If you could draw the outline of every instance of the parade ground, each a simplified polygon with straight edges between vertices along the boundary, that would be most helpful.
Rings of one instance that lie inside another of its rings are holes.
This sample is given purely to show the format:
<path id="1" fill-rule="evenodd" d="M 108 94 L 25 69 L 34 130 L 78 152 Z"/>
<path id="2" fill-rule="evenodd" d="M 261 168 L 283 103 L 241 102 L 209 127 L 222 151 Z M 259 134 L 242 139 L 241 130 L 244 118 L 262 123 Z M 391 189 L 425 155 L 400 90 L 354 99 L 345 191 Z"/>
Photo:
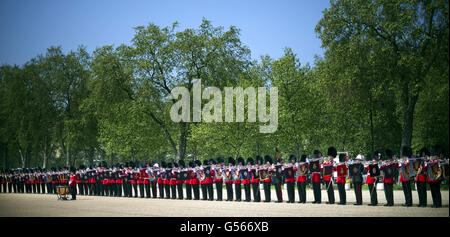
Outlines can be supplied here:
<path id="1" fill-rule="evenodd" d="M 449 217 L 449 191 L 441 191 L 443 208 L 432 208 L 432 198 L 430 192 L 427 191 L 428 207 L 417 207 L 418 201 L 417 192 L 413 192 L 413 207 L 403 207 L 404 196 L 402 191 L 394 190 L 394 207 L 384 207 L 385 201 L 384 192 L 379 189 L 378 194 L 379 206 L 368 206 L 370 198 L 368 190 L 363 190 L 363 206 L 355 206 L 355 196 L 353 190 L 347 190 L 347 205 L 325 204 L 328 198 L 326 192 L 322 189 L 322 204 L 313 204 L 313 195 L 312 190 L 307 190 L 307 204 L 298 203 L 298 194 L 296 193 L 296 203 L 286 203 L 287 193 L 283 191 L 283 203 L 275 203 L 276 195 L 272 189 L 272 203 L 243 202 L 183 200 L 112 197 L 84 196 L 77 195 L 77 200 L 57 200 L 56 194 L 0 194 L 0 217 L 7 217 Z M 336 202 L 340 202 L 338 192 L 335 190 Z M 226 192 L 223 197 L 226 198 Z M 264 196 L 262 192 L 262 200 Z"/>

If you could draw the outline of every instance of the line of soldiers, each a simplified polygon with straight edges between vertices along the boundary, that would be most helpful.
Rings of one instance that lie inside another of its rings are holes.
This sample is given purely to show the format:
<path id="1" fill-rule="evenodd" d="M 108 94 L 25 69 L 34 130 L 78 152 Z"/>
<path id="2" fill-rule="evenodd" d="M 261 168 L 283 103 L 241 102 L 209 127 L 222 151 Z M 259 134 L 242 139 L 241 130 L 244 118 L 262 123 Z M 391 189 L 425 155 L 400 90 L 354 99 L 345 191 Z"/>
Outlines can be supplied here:
<path id="1" fill-rule="evenodd" d="M 68 185 L 69 177 L 72 190 L 79 195 L 154 198 L 201 200 L 214 200 L 214 183 L 216 187 L 216 201 L 223 201 L 223 184 L 227 193 L 227 201 L 249 201 L 261 202 L 260 184 L 263 184 L 265 202 L 271 202 L 271 186 L 274 185 L 277 202 L 283 202 L 282 185 L 286 184 L 288 198 L 287 203 L 295 203 L 295 184 L 298 191 L 299 203 L 306 203 L 306 187 L 309 180 L 312 186 L 314 198 L 313 203 L 321 203 L 321 186 L 324 185 L 328 196 L 328 204 L 335 204 L 333 183 L 337 184 L 341 205 L 346 205 L 346 195 L 345 184 L 348 179 L 352 180 L 356 197 L 356 205 L 362 205 L 363 173 L 368 172 L 366 183 L 369 187 L 371 201 L 369 205 L 377 205 L 376 184 L 382 179 L 387 202 L 386 206 L 394 206 L 392 188 L 396 171 L 402 170 L 400 179 L 402 183 L 406 201 L 405 206 L 412 206 L 411 181 L 417 182 L 419 198 L 419 206 L 426 206 L 426 183 L 430 183 L 433 200 L 433 207 L 441 207 L 440 183 L 443 178 L 448 178 L 448 162 L 439 162 L 438 153 L 431 156 L 426 149 L 421 150 L 420 158 L 413 159 L 409 148 L 404 148 L 402 161 L 395 160 L 390 150 L 385 151 L 385 160 L 381 162 L 382 155 L 376 151 L 372 161 L 365 161 L 361 154 L 351 161 L 343 154 L 337 154 L 335 147 L 329 147 L 327 157 L 322 157 L 322 152 L 315 150 L 312 159 L 303 154 L 299 160 L 292 154 L 286 163 L 277 156 L 275 162 L 267 155 L 263 158 L 257 155 L 254 161 L 252 156 L 245 161 L 242 157 L 236 159 L 229 157 L 226 165 L 223 158 L 206 160 L 202 163 L 198 160 L 188 162 L 187 166 L 184 161 L 156 164 L 137 164 L 130 162 L 108 167 L 105 161 L 94 167 L 81 166 L 76 170 L 72 168 L 53 168 L 48 171 L 44 169 L 23 169 L 7 170 L 0 174 L 1 192 L 28 193 L 55 193 L 55 188 L 59 185 Z M 414 167 L 418 161 L 419 168 Z"/>

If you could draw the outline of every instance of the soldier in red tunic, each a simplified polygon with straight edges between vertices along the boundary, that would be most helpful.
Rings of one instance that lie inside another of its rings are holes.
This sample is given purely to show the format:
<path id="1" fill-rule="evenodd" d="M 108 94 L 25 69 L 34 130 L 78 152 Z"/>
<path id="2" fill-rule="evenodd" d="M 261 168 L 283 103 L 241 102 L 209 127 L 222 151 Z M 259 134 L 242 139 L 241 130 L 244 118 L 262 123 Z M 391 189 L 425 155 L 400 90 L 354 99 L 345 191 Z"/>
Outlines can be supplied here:
<path id="1" fill-rule="evenodd" d="M 418 206 L 421 207 L 426 207 L 427 205 L 427 196 L 426 189 L 427 175 L 425 167 L 425 161 L 430 155 L 429 151 L 425 148 L 422 148 L 419 153 L 421 153 L 419 155 L 420 159 L 417 159 L 413 165 L 414 172 L 416 173 L 415 180 L 415 181 L 417 185 L 417 191 L 419 199 L 419 203 Z"/>
<path id="2" fill-rule="evenodd" d="M 399 168 L 398 163 L 393 161 L 393 154 L 391 150 L 387 149 L 385 152 L 386 154 L 386 158 L 389 160 L 383 164 L 380 168 L 383 172 L 384 173 L 383 178 L 384 189 L 387 203 L 383 206 L 393 206 L 394 204 L 393 192 L 394 174 L 395 170 L 393 169 L 397 169 Z"/>
<path id="3" fill-rule="evenodd" d="M 235 165 L 235 161 L 233 157 L 229 157 L 228 160 L 228 166 L 224 171 L 224 181 L 226 188 L 227 193 L 227 197 L 226 201 L 233 201 L 233 186 L 232 188 L 233 182 L 233 166 Z"/>
<path id="4" fill-rule="evenodd" d="M 404 193 L 405 199 L 405 203 L 401 205 L 409 207 L 412 206 L 412 196 L 411 183 L 411 179 L 407 173 L 401 172 L 400 177 L 400 182 L 402 182 L 402 188 Z M 410 166 L 409 159 L 412 155 L 412 151 L 410 147 L 408 147 L 404 146 L 403 148 L 402 146 L 402 158 L 403 160 L 401 165 L 406 167 Z"/>
<path id="5" fill-rule="evenodd" d="M 218 201 L 222 201 L 223 182 L 223 172 L 224 174 L 223 166 L 224 160 L 221 156 L 217 158 L 218 166 L 215 167 L 214 172 L 214 183 L 216 184 L 217 200 Z"/>
<path id="6" fill-rule="evenodd" d="M 307 180 L 308 164 L 306 163 L 306 159 L 307 155 L 303 154 L 300 159 L 300 161 L 299 166 L 294 169 L 294 171 L 296 174 L 296 179 L 299 197 L 299 203 L 306 203 L 306 186 Z"/>
<path id="7" fill-rule="evenodd" d="M 69 180 L 69 184 L 72 197 L 71 200 L 76 200 L 77 188 L 76 189 L 77 181 L 77 177 L 75 173 L 75 170 L 73 169 L 71 169 L 71 175 Z"/>
<path id="8" fill-rule="evenodd" d="M 337 177 L 336 182 L 338 187 L 340 199 L 340 203 L 339 201 L 338 205 L 345 205 L 346 203 L 346 194 L 345 187 L 347 172 L 348 172 L 347 169 L 345 162 L 345 154 L 339 154 L 339 162 L 336 167 L 337 175 Z"/>
<path id="9" fill-rule="evenodd" d="M 323 180 L 326 186 L 325 186 L 327 191 L 328 197 L 328 202 L 325 203 L 330 204 L 334 204 L 335 202 L 334 190 L 333 185 L 332 172 L 331 174 L 327 174 L 323 176 Z M 335 147 L 329 147 L 328 150 L 327 154 L 328 158 L 327 161 L 323 162 L 322 166 L 324 169 L 325 172 L 325 166 L 333 166 L 333 161 L 334 159 L 337 155 L 337 151 Z"/>
<path id="10" fill-rule="evenodd" d="M 259 186 L 260 178 L 260 173 L 259 171 L 262 164 L 262 157 L 258 156 L 256 156 L 256 162 L 255 167 L 252 168 L 250 172 L 251 177 L 251 181 L 253 193 L 253 201 L 256 202 L 260 202 L 261 199 L 260 194 Z"/>
<path id="11" fill-rule="evenodd" d="M 318 167 L 313 167 L 318 165 L 316 164 L 318 163 L 312 163 L 314 164 L 310 165 L 311 171 L 311 182 L 313 187 L 314 199 L 315 199 L 314 202 L 311 203 L 316 204 L 320 204 L 321 202 L 321 186 L 320 188 L 321 182 L 321 178 L 320 173 L 321 169 L 320 168 L 320 163 Z M 315 150 L 314 153 L 314 157 L 315 159 L 319 159 L 322 157 L 322 153 L 318 150 Z"/>
<path id="12" fill-rule="evenodd" d="M 287 188 L 288 199 L 287 203 L 295 203 L 295 178 L 294 167 L 297 160 L 297 159 L 294 154 L 293 156 L 292 153 L 289 158 L 289 162 L 291 163 L 286 166 L 283 171 L 284 175 Z"/>
<path id="13" fill-rule="evenodd" d="M 189 174 L 191 174 L 190 183 L 192 187 L 193 191 L 194 200 L 200 200 L 200 193 L 199 189 L 200 181 L 198 177 L 198 172 L 200 168 L 201 164 L 202 163 L 198 160 L 195 160 L 195 166 L 194 170 Z"/>

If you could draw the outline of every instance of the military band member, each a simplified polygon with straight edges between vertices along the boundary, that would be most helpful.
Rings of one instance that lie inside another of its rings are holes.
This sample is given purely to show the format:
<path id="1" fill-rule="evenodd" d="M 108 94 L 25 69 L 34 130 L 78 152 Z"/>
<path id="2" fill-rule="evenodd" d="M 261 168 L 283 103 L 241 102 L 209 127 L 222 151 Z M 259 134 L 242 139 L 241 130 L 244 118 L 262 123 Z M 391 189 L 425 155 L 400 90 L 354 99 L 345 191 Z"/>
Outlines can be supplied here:
<path id="1" fill-rule="evenodd" d="M 295 203 L 295 184 L 294 169 L 294 165 L 296 162 L 297 161 L 295 156 L 294 155 L 290 155 L 289 159 L 290 165 L 289 163 L 287 168 L 286 166 L 283 171 L 287 188 L 288 200 L 287 202 L 290 203 Z"/>
<path id="2" fill-rule="evenodd" d="M 299 198 L 299 203 L 306 203 L 306 185 L 307 181 L 308 165 L 306 162 L 306 157 L 308 157 L 304 154 L 303 154 L 300 159 L 299 163 L 295 169 L 297 186 Z"/>
<path id="3" fill-rule="evenodd" d="M 193 192 L 194 198 L 194 200 L 200 200 L 200 186 L 199 188 L 200 183 L 199 174 L 201 163 L 199 160 L 195 160 L 194 165 L 195 163 L 195 167 L 194 170 L 191 174 L 190 184 L 191 184 Z"/>
<path id="4" fill-rule="evenodd" d="M 381 157 L 381 153 L 375 150 L 372 162 L 372 163 L 366 165 L 365 168 L 368 172 L 368 174 L 366 177 L 366 184 L 368 185 L 370 194 L 370 198 L 371 202 L 370 202 L 369 206 L 374 206 L 378 205 L 378 203 L 376 185 L 378 181 L 378 176 L 374 175 L 373 174 L 377 173 L 377 169 L 376 166 L 378 166 L 378 161 L 379 161 Z M 371 172 L 374 168 L 375 170 Z"/>
<path id="5" fill-rule="evenodd" d="M 116 166 L 116 169 L 114 173 L 115 183 L 116 187 L 116 191 L 115 196 L 117 197 L 121 197 L 122 195 L 122 191 L 123 181 L 122 172 L 123 166 L 119 164 L 119 165 Z"/>
<path id="6" fill-rule="evenodd" d="M 181 170 L 185 165 L 184 161 L 182 160 L 179 161 L 181 162 L 175 163 L 176 171 L 175 170 L 176 179 L 176 184 L 178 196 L 178 199 L 181 200 L 183 199 L 183 182 Z"/>
<path id="7" fill-rule="evenodd" d="M 127 193 L 126 197 L 130 197 L 129 198 L 133 197 L 133 189 L 133 170 L 132 166 L 135 165 L 131 162 L 129 162 L 128 166 L 129 166 L 127 171 L 126 174 L 127 184 L 126 182 L 127 189 Z"/>
<path id="8" fill-rule="evenodd" d="M 139 190 L 140 198 L 144 198 L 144 181 L 146 177 L 146 171 L 143 167 L 142 165 L 141 165 L 138 171 L 139 172 L 139 176 L 137 180 L 137 183 L 139 187 Z"/>
<path id="9" fill-rule="evenodd" d="M 253 194 L 253 201 L 256 202 L 260 202 L 261 200 L 259 187 L 260 177 L 260 173 L 259 171 L 262 164 L 262 157 L 258 156 L 256 156 L 256 162 L 255 167 L 254 167 L 250 170 L 251 182 Z"/>
<path id="10" fill-rule="evenodd" d="M 320 159 L 322 158 L 322 154 L 319 150 L 315 150 L 313 154 L 314 160 L 314 162 L 310 165 L 311 177 L 311 181 L 313 189 L 314 199 L 313 204 L 320 204 L 321 202 L 321 179 L 320 170 L 321 172 L 320 163 Z M 318 159 L 319 160 L 319 164 L 317 164 Z M 314 166 L 318 166 L 319 167 L 314 167 Z"/>
<path id="11" fill-rule="evenodd" d="M 208 160 L 204 160 L 203 163 L 202 168 L 201 166 L 199 171 L 198 171 L 200 183 L 202 194 L 202 200 L 207 200 L 207 194 L 208 196 L 207 189 L 206 177 L 205 170 L 208 169 L 209 169 L 208 162 Z"/>
<path id="12" fill-rule="evenodd" d="M 435 145 L 432 151 L 432 155 L 426 167 L 428 176 L 427 180 L 430 185 L 430 189 L 432 196 L 433 203 L 432 207 L 434 208 L 438 208 L 442 207 L 442 202 L 440 189 L 440 185 L 441 179 L 440 180 L 441 172 L 442 172 L 440 167 L 439 166 L 439 159 L 442 154 L 442 149 L 440 145 Z"/>
<path id="13" fill-rule="evenodd" d="M 69 185 L 72 197 L 71 200 L 76 200 L 77 188 L 77 177 L 74 169 L 71 169 L 71 175 L 68 183 Z"/>
<path id="14" fill-rule="evenodd" d="M 153 170 L 147 170 L 150 180 L 150 184 L 152 192 L 152 196 L 153 198 L 157 198 L 157 180 L 159 176 L 157 171 L 159 170 L 159 166 L 156 162 L 154 165 L 153 163 Z"/>
<path id="15" fill-rule="evenodd" d="M 328 174 L 324 174 L 323 179 L 327 192 L 328 198 L 328 202 L 325 203 L 328 204 L 334 204 L 335 202 L 332 173 Z M 333 161 L 334 159 L 337 155 L 337 151 L 335 147 L 329 147 L 328 150 L 327 154 L 328 158 L 327 161 L 323 162 L 322 165 L 323 170 L 326 171 L 326 166 L 330 167 L 330 165 L 332 170 L 333 168 Z"/>
<path id="16" fill-rule="evenodd" d="M 360 154 L 359 154 L 351 165 L 349 165 L 349 171 L 351 175 L 350 176 L 353 183 L 356 200 L 356 204 L 355 202 L 354 205 L 362 205 L 363 202 L 362 197 L 362 189 L 363 179 L 362 175 L 364 168 L 362 161 L 364 160 L 364 156 Z"/>
<path id="17" fill-rule="evenodd" d="M 253 164 L 253 160 L 250 156 L 247 160 L 247 166 L 243 169 L 241 169 L 241 177 L 242 183 L 244 186 L 245 196 L 245 200 L 246 202 L 250 202 L 251 201 L 250 186 L 250 168 L 254 163 Z"/>
<path id="18" fill-rule="evenodd" d="M 338 187 L 340 201 L 337 205 L 346 205 L 346 193 L 345 188 L 346 178 L 348 174 L 348 169 L 345 163 L 346 161 L 346 155 L 344 154 L 339 154 L 339 162 L 336 166 L 337 176 L 336 182 Z"/>
<path id="19" fill-rule="evenodd" d="M 209 162 L 209 169 L 206 169 L 205 173 L 206 175 L 206 184 L 208 192 L 208 195 L 209 201 L 213 201 L 214 200 L 213 183 L 214 171 L 211 167 L 216 164 L 215 160 L 214 159 L 210 159 Z"/>
<path id="20" fill-rule="evenodd" d="M 237 167 L 234 169 L 233 176 L 235 186 L 236 200 L 236 201 L 240 202 L 241 200 L 241 182 L 242 184 L 241 178 L 241 174 L 240 170 L 245 168 L 242 167 L 244 163 L 244 159 L 242 157 L 238 157 L 237 162 Z"/>
<path id="21" fill-rule="evenodd" d="M 226 188 L 227 193 L 227 197 L 226 201 L 233 201 L 233 166 L 235 165 L 235 161 L 233 157 L 229 157 L 228 160 L 228 167 L 225 169 L 224 174 L 224 181 Z"/>
<path id="22" fill-rule="evenodd" d="M 426 189 L 427 175 L 425 167 L 425 161 L 429 158 L 430 154 L 428 150 L 429 149 L 423 148 L 420 151 L 419 158 L 421 159 L 417 159 L 413 165 L 414 172 L 416 173 L 415 180 L 417 186 L 417 190 L 419 201 L 418 207 L 426 207 L 427 205 L 427 194 Z"/>
<path id="23" fill-rule="evenodd" d="M 162 160 L 160 169 L 158 169 L 156 174 L 157 176 L 157 182 L 159 190 L 159 197 L 160 199 L 164 198 L 164 181 L 166 178 L 165 172 L 163 172 L 163 170 L 166 164 L 164 161 L 163 162 Z"/>
<path id="24" fill-rule="evenodd" d="M 182 174 L 181 174 L 183 178 L 183 182 L 185 186 L 186 190 L 186 200 L 192 200 L 192 196 L 191 173 L 194 171 L 192 170 L 194 167 L 194 163 L 193 161 L 189 161 L 187 165 L 188 166 L 185 166 L 185 162 L 182 159 L 180 162 L 180 166 L 182 166 L 182 171 L 181 169 Z"/>
<path id="25" fill-rule="evenodd" d="M 383 206 L 393 206 L 394 204 L 393 191 L 394 175 L 395 169 L 398 169 L 398 163 L 394 162 L 393 158 L 393 154 L 391 150 L 387 149 L 385 152 L 386 154 L 387 162 L 380 167 L 380 170 L 382 170 L 384 174 L 383 177 L 383 181 L 385 194 L 387 203 Z"/>
<path id="26" fill-rule="evenodd" d="M 267 154 L 264 158 L 265 165 L 260 169 L 260 175 L 261 181 L 263 184 L 265 198 L 264 202 L 270 202 L 271 200 L 271 174 L 272 158 L 268 155 Z"/>
<path id="27" fill-rule="evenodd" d="M 171 166 L 172 166 L 170 162 L 169 164 L 166 165 L 166 167 L 164 167 L 164 171 L 165 177 L 163 185 L 164 184 L 165 195 L 165 199 L 169 199 L 171 198 L 170 193 L 171 190 L 170 183 L 172 177 Z"/>
<path id="28" fill-rule="evenodd" d="M 175 172 L 176 168 L 175 163 L 174 164 L 173 162 L 169 164 L 170 172 L 169 176 L 170 180 L 169 185 L 170 185 L 171 193 L 172 194 L 171 197 L 172 199 L 176 199 L 176 181 L 177 181 Z"/>
<path id="29" fill-rule="evenodd" d="M 271 178 L 272 183 L 275 187 L 276 194 L 277 198 L 277 202 L 279 203 L 283 202 L 282 195 L 282 188 L 281 190 L 282 182 L 282 168 L 283 160 L 277 156 L 277 163 L 274 165 L 272 165 Z"/>
<path id="30" fill-rule="evenodd" d="M 412 206 L 412 197 L 411 182 L 411 178 L 410 178 L 408 173 L 406 172 L 401 172 L 400 177 L 400 182 L 402 183 L 402 187 L 405 198 L 405 203 L 401 205 L 409 207 Z M 410 163 L 409 164 L 409 159 L 412 155 L 412 151 L 410 147 L 408 147 L 404 146 L 403 148 L 402 146 L 402 158 L 403 160 L 401 164 L 403 170 L 405 167 L 409 167 Z"/>
<path id="31" fill-rule="evenodd" d="M 224 160 L 222 157 L 218 157 L 217 160 L 219 166 L 215 168 L 214 173 L 214 183 L 216 184 L 217 200 L 218 201 L 222 201 L 223 182 L 223 166 Z"/>
<path id="32" fill-rule="evenodd" d="M 146 198 L 151 198 L 151 190 L 150 192 L 151 183 L 150 176 L 148 171 L 150 167 L 150 165 L 151 164 L 147 163 L 145 168 L 143 170 L 143 174 L 142 172 L 143 178 L 143 184 L 145 188 Z"/>

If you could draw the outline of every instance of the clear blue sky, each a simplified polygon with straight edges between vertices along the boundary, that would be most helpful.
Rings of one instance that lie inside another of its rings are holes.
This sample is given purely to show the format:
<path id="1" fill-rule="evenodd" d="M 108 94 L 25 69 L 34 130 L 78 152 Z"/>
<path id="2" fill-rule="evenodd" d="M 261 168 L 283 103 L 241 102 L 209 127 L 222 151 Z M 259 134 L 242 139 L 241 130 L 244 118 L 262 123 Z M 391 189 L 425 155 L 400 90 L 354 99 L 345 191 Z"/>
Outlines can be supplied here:
<path id="1" fill-rule="evenodd" d="M 65 52 L 75 49 L 80 45 L 85 45 L 90 52 L 97 47 L 113 44 L 117 46 L 123 43 L 129 44 L 134 34 L 134 27 L 152 22 L 160 26 L 167 26 L 178 20 L 180 29 L 198 27 L 203 17 L 211 21 L 214 26 L 222 26 L 226 28 L 233 25 L 241 29 L 241 40 L 250 48 L 253 59 L 259 59 L 260 55 L 267 54 L 273 58 L 282 56 L 284 47 L 291 47 L 298 56 L 303 66 L 308 61 L 312 66 L 314 62 L 314 55 L 324 55 L 320 40 L 315 33 L 314 28 L 322 16 L 322 11 L 329 6 L 329 0 L 317 0 L 313 1 L 299 0 L 286 1 L 226 0 L 220 1 L 216 0 L 180 1 L 171 0 L 159 1 L 105 1 L 96 1 L 80 0 L 76 1 L 52 0 L 27 1 L 23 0 L 0 0 L 0 64 L 16 64 L 21 65 L 36 55 L 45 53 L 46 49 L 51 46 L 61 45 Z"/>

